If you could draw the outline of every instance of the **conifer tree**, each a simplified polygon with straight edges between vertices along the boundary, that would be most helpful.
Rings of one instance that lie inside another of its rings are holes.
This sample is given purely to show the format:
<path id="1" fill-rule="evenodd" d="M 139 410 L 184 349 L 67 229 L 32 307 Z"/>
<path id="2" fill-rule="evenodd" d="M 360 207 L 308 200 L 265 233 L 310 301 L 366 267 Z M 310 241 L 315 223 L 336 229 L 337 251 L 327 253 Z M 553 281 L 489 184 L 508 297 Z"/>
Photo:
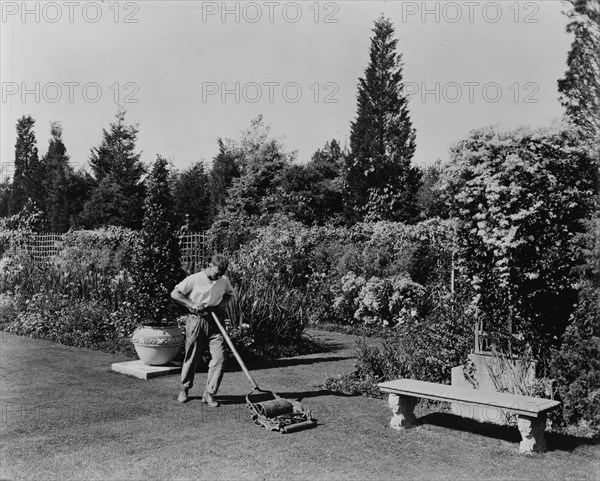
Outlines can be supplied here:
<path id="1" fill-rule="evenodd" d="M 133 278 L 132 300 L 135 320 L 142 323 L 168 324 L 175 321 L 178 308 L 169 295 L 174 286 L 182 279 L 184 273 L 181 269 L 178 239 L 174 221 L 174 202 L 171 190 L 167 160 L 158 155 L 147 180 L 147 195 L 144 205 L 143 227 L 141 231 L 140 240 L 134 253 L 132 274 Z"/>
<path id="2" fill-rule="evenodd" d="M 62 125 L 58 122 L 51 122 L 51 138 L 49 142 L 48 150 L 43 159 L 43 163 L 45 170 L 44 183 L 43 183 L 45 195 L 45 210 L 47 214 L 49 230 L 59 232 L 66 232 L 70 226 L 70 220 L 72 209 L 76 204 L 72 203 L 72 196 L 70 191 L 72 178 L 75 174 L 69 163 L 70 158 L 67 154 L 66 148 L 62 140 Z"/>
<path id="3" fill-rule="evenodd" d="M 565 77 L 558 81 L 561 103 L 565 108 L 567 116 L 572 120 L 574 124 L 578 125 L 592 142 L 600 143 L 600 2 L 596 0 L 591 1 L 581 0 L 568 0 L 571 8 L 565 12 L 570 21 L 567 26 L 567 32 L 575 35 L 567 59 L 568 69 L 565 73 Z"/>
<path id="4" fill-rule="evenodd" d="M 44 197 L 43 185 L 42 181 L 43 177 L 43 167 L 38 155 L 38 149 L 34 130 L 35 120 L 29 115 L 24 115 L 17 122 L 17 138 L 15 146 L 15 151 L 14 172 L 11 197 L 9 205 L 9 214 L 17 214 L 24 206 L 29 198 L 39 206 L 43 205 Z"/>
<path id="5" fill-rule="evenodd" d="M 104 225 L 117 225 L 139 230 L 142 223 L 145 191 L 143 180 L 146 169 L 140 159 L 141 154 L 136 152 L 136 143 L 138 131 L 138 125 L 126 125 L 125 118 L 126 111 L 120 109 L 116 115 L 116 121 L 111 123 L 108 131 L 103 128 L 103 139 L 100 145 L 92 149 L 89 161 L 91 166 L 93 182 L 93 190 L 90 199 L 86 202 L 82 216 L 84 224 L 90 227 L 96 227 Z"/>
<path id="6" fill-rule="evenodd" d="M 356 120 L 351 123 L 350 153 L 347 157 L 344 184 L 347 220 L 351 223 L 362 220 L 410 221 L 415 218 L 417 211 L 416 195 L 420 180 L 420 171 L 409 164 L 415 152 L 415 140 L 416 134 L 411 122 L 406 98 L 403 92 L 403 79 L 401 55 L 396 53 L 397 41 L 394 37 L 394 29 L 390 20 L 382 16 L 375 23 L 370 49 L 370 59 L 364 78 L 359 79 Z"/>

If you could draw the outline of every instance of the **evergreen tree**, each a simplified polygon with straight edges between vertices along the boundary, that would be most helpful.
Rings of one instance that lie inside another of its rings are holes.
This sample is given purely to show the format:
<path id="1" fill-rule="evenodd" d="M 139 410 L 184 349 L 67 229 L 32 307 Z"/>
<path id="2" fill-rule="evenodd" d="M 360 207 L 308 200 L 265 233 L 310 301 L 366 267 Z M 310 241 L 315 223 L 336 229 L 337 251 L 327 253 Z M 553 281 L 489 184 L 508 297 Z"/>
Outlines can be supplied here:
<path id="1" fill-rule="evenodd" d="M 174 323 L 179 309 L 169 296 L 170 292 L 184 275 L 180 263 L 179 243 L 174 222 L 174 202 L 171 190 L 167 160 L 158 155 L 147 180 L 147 195 L 144 205 L 143 226 L 140 239 L 133 257 L 132 278 L 133 276 L 132 302 L 135 321 L 142 323 L 150 323 L 165 324 Z"/>
<path id="2" fill-rule="evenodd" d="M 174 209 L 181 224 L 186 217 L 188 220 L 188 226 L 191 231 L 205 231 L 210 227 L 211 223 L 210 201 L 209 188 L 209 178 L 203 163 L 198 161 L 190 167 L 182 172 L 174 176 L 173 183 Z"/>
<path id="3" fill-rule="evenodd" d="M 85 226 L 82 218 L 83 210 L 91 196 L 91 193 L 94 186 L 94 182 L 91 176 L 84 169 L 80 169 L 74 172 L 67 178 L 67 184 L 65 200 L 68 216 L 70 228 L 81 228 Z"/>
<path id="4" fill-rule="evenodd" d="M 219 211 L 225 204 L 227 196 L 227 191 L 232 184 L 234 180 L 240 176 L 240 168 L 238 164 L 238 159 L 232 150 L 226 146 L 222 139 L 218 138 L 219 152 L 214 158 L 212 167 L 209 174 L 208 186 L 210 198 L 210 209 L 211 219 L 215 217 Z"/>
<path id="5" fill-rule="evenodd" d="M 138 129 L 138 125 L 127 125 L 125 121 L 125 111 L 120 109 L 116 115 L 116 122 L 111 123 L 108 131 L 103 128 L 103 139 L 100 146 L 93 148 L 89 160 L 92 171 L 93 189 L 90 199 L 86 202 L 82 216 L 83 223 L 89 227 L 95 227 L 112 224 L 139 230 L 142 223 L 145 191 L 143 180 L 146 169 L 140 159 L 141 154 L 135 152 Z"/>
<path id="6" fill-rule="evenodd" d="M 568 69 L 565 73 L 565 77 L 558 82 L 561 104 L 565 107 L 567 116 L 577 125 L 582 128 L 587 137 L 597 145 L 600 141 L 600 2 L 596 0 L 568 0 L 572 7 L 566 13 L 570 20 L 567 26 L 567 32 L 575 34 L 567 60 Z"/>
<path id="7" fill-rule="evenodd" d="M 15 146 L 15 169 L 13 178 L 12 193 L 9 208 L 9 214 L 17 214 L 24 206 L 29 198 L 39 206 L 43 204 L 44 198 L 43 181 L 43 168 L 38 156 L 35 133 L 33 129 L 35 121 L 30 115 L 24 115 L 17 122 L 17 138 Z"/>
<path id="8" fill-rule="evenodd" d="M 411 122 L 406 98 L 403 93 L 403 81 L 401 55 L 396 53 L 397 40 L 393 38 L 394 30 L 391 21 L 382 16 L 375 23 L 371 40 L 370 59 L 364 78 L 359 79 L 357 103 L 357 117 L 351 125 L 350 153 L 346 160 L 345 182 L 346 214 L 349 221 L 374 220 L 408 221 L 413 219 L 417 213 L 416 195 L 420 180 L 419 170 L 410 165 L 415 149 L 416 134 Z"/>
<path id="9" fill-rule="evenodd" d="M 70 228 L 70 220 L 72 208 L 75 204 L 72 203 L 72 196 L 69 191 L 72 186 L 71 179 L 75 173 L 69 163 L 69 157 L 66 152 L 66 148 L 62 140 L 62 128 L 59 122 L 51 122 L 51 138 L 49 142 L 48 150 L 43 159 L 43 164 L 45 168 L 44 184 L 45 198 L 45 212 L 46 210 L 50 231 L 65 232 Z"/>

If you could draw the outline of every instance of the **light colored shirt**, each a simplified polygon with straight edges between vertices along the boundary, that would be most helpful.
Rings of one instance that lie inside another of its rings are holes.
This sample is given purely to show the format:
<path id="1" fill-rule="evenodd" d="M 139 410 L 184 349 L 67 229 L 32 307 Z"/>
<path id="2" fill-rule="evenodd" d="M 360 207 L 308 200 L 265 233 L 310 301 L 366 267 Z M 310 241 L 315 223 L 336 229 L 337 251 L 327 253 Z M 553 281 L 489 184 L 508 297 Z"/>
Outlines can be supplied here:
<path id="1" fill-rule="evenodd" d="M 214 307 L 220 304 L 225 294 L 233 296 L 234 292 L 229 280 L 224 276 L 216 280 L 210 280 L 205 272 L 201 271 L 187 277 L 174 287 L 180 292 L 189 298 L 194 304 L 195 308 L 208 307 Z"/>

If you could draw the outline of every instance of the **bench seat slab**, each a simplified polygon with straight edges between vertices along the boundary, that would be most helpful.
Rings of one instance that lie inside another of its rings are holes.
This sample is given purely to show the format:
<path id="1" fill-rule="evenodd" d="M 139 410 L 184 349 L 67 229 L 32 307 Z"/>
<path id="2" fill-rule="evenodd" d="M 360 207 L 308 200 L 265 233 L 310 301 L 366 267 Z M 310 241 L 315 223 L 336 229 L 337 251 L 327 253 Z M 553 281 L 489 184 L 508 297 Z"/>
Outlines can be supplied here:
<path id="1" fill-rule="evenodd" d="M 401 379 L 377 384 L 382 392 L 448 402 L 460 402 L 481 405 L 493 406 L 511 412 L 531 417 L 536 417 L 559 406 L 559 401 L 512 394 L 478 390 L 434 383 L 409 379 Z"/>

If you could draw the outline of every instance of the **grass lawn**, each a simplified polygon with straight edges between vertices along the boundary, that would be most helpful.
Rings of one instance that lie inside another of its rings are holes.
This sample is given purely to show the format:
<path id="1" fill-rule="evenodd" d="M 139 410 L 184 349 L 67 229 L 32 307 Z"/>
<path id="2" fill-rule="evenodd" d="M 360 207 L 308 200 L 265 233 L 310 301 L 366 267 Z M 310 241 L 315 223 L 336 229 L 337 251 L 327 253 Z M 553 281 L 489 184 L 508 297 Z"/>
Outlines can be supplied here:
<path id="1" fill-rule="evenodd" d="M 119 356 L 31 339 L 0 332 L 0 478 L 5 479 L 104 479 L 108 480 L 143 479 L 427 479 L 598 479 L 600 447 L 584 439 L 547 434 L 548 453 L 526 457 L 518 453 L 518 429 L 489 426 L 417 407 L 422 426 L 399 433 L 386 427 L 391 417 L 385 400 L 345 396 L 315 388 L 328 377 L 347 372 L 353 367 L 354 338 L 338 333 L 312 331 L 316 337 L 329 345 L 325 352 L 249 366 L 261 388 L 272 389 L 284 397 L 300 399 L 318 420 L 317 428 L 287 435 L 274 434 L 252 424 L 243 399 L 250 387 L 240 370 L 226 371 L 218 398 L 225 404 L 213 410 L 199 402 L 206 373 L 198 373 L 191 401 L 182 405 L 176 401 L 179 388 L 178 375 L 144 381 L 110 372 L 110 363 L 126 360 Z"/>

